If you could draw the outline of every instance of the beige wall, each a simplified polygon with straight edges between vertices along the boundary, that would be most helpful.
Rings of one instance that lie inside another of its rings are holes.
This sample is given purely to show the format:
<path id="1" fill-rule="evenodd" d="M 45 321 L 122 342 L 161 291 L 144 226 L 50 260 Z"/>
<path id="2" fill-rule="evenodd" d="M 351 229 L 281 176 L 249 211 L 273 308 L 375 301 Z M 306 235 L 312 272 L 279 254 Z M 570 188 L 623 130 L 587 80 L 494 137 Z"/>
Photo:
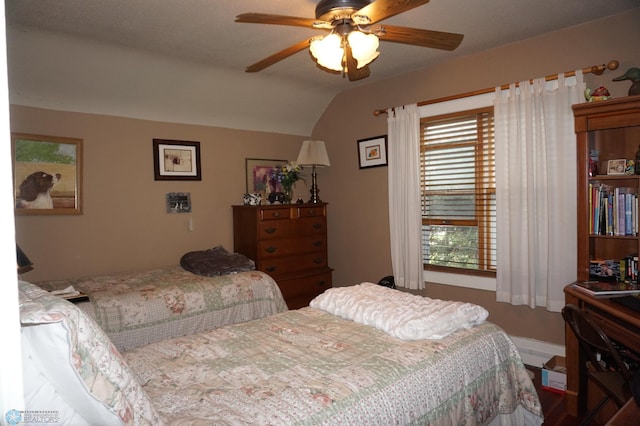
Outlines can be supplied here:
<path id="1" fill-rule="evenodd" d="M 11 106 L 12 131 L 84 139 L 83 214 L 79 216 L 19 216 L 16 220 L 17 240 L 36 264 L 36 269 L 22 277 L 30 281 L 68 278 L 108 272 L 142 269 L 176 263 L 184 252 L 220 245 L 232 249 L 231 205 L 240 202 L 245 189 L 245 157 L 295 159 L 303 136 L 296 136 L 157 122 Z M 320 197 L 329 203 L 329 259 L 336 285 L 349 285 L 364 281 L 375 281 L 391 272 L 388 225 L 387 167 L 359 170 L 356 140 L 387 133 L 386 117 L 373 117 L 372 110 L 436 98 L 606 62 L 613 58 L 621 61 L 620 70 L 606 73 L 598 78 L 588 77 L 589 86 L 606 85 L 616 97 L 626 94 L 630 82 L 612 83 L 610 78 L 622 74 L 629 66 L 639 66 L 640 9 L 616 18 L 578 27 L 449 62 L 380 83 L 361 87 L 338 96 L 327 109 L 314 130 L 313 137 L 326 140 L 332 166 L 318 171 Z M 426 292 L 431 297 L 469 301 L 484 305 L 490 312 L 490 319 L 511 334 L 563 345 L 564 332 L 559 314 L 495 302 L 495 293 L 431 284 Z M 201 141 L 203 181 L 199 182 L 157 182 L 153 180 L 152 138 Z M 164 201 L 166 192 L 192 192 L 194 232 L 188 230 L 189 214 L 166 214 Z M 298 188 L 305 198 L 309 195 L 305 188 Z"/>
<path id="2" fill-rule="evenodd" d="M 586 77 L 589 86 L 606 85 L 614 96 L 625 96 L 631 82 L 612 82 L 611 78 L 618 76 L 631 66 L 640 66 L 640 52 L 637 41 L 640 37 L 640 8 L 630 13 L 561 31 L 471 56 L 452 60 L 424 70 L 343 93 L 335 98 L 315 127 L 313 136 L 326 141 L 333 166 L 318 172 L 323 198 L 331 203 L 329 221 L 330 265 L 335 269 L 334 282 L 338 285 L 347 285 L 366 280 L 375 282 L 382 276 L 391 274 L 388 225 L 387 167 L 359 170 L 356 140 L 387 133 L 386 116 L 373 117 L 373 110 L 448 96 L 603 63 L 615 58 L 620 61 L 620 68 L 596 78 L 592 74 Z M 564 327 L 559 313 L 549 313 L 544 308 L 532 309 L 495 302 L 495 293 L 441 285 L 429 285 L 426 294 L 432 297 L 476 302 L 490 310 L 490 318 L 512 335 L 527 337 L 559 344 L 564 344 Z M 370 67 L 375 74 L 375 63 Z"/>
<path id="3" fill-rule="evenodd" d="M 16 216 L 16 239 L 34 263 L 36 268 L 21 278 L 31 281 L 68 278 L 108 272 L 136 270 L 178 263 L 181 255 L 188 251 L 205 249 L 220 245 L 233 250 L 231 204 L 241 204 L 245 188 L 245 158 L 296 159 L 303 137 L 297 136 L 158 122 L 11 106 L 11 131 L 83 139 L 83 214 L 75 216 Z M 202 181 L 154 181 L 152 143 L 153 138 L 195 141 L 201 142 Z M 164 195 L 168 192 L 191 192 L 192 214 L 167 214 Z M 194 232 L 187 230 L 190 215 L 193 222 Z M 297 190 L 307 196 L 306 188 L 302 184 Z"/>

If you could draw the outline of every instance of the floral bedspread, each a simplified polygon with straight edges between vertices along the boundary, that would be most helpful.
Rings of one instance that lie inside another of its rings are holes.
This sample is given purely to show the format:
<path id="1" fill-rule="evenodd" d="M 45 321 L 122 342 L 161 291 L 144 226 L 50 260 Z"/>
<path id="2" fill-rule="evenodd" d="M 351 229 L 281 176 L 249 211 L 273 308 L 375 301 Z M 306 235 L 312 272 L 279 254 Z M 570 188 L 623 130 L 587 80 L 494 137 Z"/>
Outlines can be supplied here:
<path id="1" fill-rule="evenodd" d="M 89 302 L 78 304 L 80 308 L 96 320 L 119 350 L 126 350 L 150 343 L 174 337 L 196 333 L 224 325 L 246 321 L 286 311 L 287 307 L 277 284 L 269 275 L 259 271 L 250 271 L 211 277 L 197 275 L 177 266 L 160 269 L 100 276 L 72 280 L 38 283 L 41 287 L 48 290 L 65 288 L 70 286 L 89 295 Z"/>
<path id="2" fill-rule="evenodd" d="M 42 355 L 36 363 L 30 357 L 26 363 L 23 357 L 23 369 L 26 377 L 32 378 L 24 388 L 24 404 L 28 411 L 37 412 L 48 407 L 60 416 L 58 424 L 112 424 L 114 419 L 99 409 L 100 404 L 119 419 L 122 425 L 140 426 L 147 425 L 160 426 L 164 424 L 150 400 L 119 353 L 113 346 L 104 332 L 97 324 L 74 305 L 45 291 L 40 287 L 28 282 L 19 281 L 20 321 L 23 328 L 22 341 Z M 59 323 L 67 331 L 64 339 L 51 334 L 51 329 L 38 330 L 41 325 Z M 47 401 L 56 398 L 60 407 Z M 107 415 L 98 422 L 94 419 L 102 414 Z M 93 400 L 94 404 L 85 404 L 87 399 Z"/>
<path id="3" fill-rule="evenodd" d="M 381 424 L 482 425 L 501 420 L 505 424 L 542 424 L 540 402 L 515 346 L 500 328 L 488 322 L 468 329 L 460 330 L 441 340 L 402 341 L 371 327 L 346 320 L 316 309 L 307 307 L 257 320 L 153 344 L 122 354 L 161 416 L 169 424 L 209 425 L 242 424 L 325 424 L 348 425 Z"/>

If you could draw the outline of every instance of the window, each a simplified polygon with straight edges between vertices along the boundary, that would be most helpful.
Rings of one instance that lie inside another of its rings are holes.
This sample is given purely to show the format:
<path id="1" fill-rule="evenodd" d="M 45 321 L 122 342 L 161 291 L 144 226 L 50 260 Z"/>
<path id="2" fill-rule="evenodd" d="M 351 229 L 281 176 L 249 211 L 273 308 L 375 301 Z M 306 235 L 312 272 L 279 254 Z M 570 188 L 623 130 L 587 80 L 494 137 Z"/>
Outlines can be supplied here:
<path id="1" fill-rule="evenodd" d="M 426 269 L 463 273 L 496 272 L 496 224 L 493 107 L 473 110 L 421 119 L 421 174 L 422 208 L 423 260 Z"/>

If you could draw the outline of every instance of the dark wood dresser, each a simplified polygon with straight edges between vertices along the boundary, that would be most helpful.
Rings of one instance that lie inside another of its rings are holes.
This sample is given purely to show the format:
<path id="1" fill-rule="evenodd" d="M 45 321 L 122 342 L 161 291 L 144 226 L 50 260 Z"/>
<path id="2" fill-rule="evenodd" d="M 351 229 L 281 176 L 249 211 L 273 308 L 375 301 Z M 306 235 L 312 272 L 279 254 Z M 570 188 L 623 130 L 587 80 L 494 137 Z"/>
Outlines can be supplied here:
<path id="1" fill-rule="evenodd" d="M 294 204 L 255 206 L 233 205 L 234 250 L 247 256 L 256 262 L 256 268 L 272 276 L 278 284 L 289 309 L 297 309 L 308 305 L 312 299 L 332 286 L 332 271 L 328 265 L 327 242 L 327 203 L 316 204 Z"/>

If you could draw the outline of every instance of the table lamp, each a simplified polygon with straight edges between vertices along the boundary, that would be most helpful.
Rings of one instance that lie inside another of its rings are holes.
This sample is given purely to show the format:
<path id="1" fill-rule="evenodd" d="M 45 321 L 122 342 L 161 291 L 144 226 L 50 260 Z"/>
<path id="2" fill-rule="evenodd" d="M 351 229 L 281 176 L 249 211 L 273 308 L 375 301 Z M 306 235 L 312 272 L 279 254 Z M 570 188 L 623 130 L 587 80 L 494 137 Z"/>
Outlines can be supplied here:
<path id="1" fill-rule="evenodd" d="M 317 185 L 317 178 L 316 167 L 321 167 L 330 166 L 329 158 L 326 149 L 324 141 L 314 140 L 304 140 L 297 159 L 297 164 L 304 166 L 312 166 L 312 185 L 310 190 L 311 196 L 309 203 L 320 203 L 321 201 L 318 195 L 319 191 Z"/>
<path id="2" fill-rule="evenodd" d="M 21 274 L 29 271 L 33 269 L 33 264 L 31 261 L 18 245 L 16 243 L 17 266 L 18 273 Z"/>

